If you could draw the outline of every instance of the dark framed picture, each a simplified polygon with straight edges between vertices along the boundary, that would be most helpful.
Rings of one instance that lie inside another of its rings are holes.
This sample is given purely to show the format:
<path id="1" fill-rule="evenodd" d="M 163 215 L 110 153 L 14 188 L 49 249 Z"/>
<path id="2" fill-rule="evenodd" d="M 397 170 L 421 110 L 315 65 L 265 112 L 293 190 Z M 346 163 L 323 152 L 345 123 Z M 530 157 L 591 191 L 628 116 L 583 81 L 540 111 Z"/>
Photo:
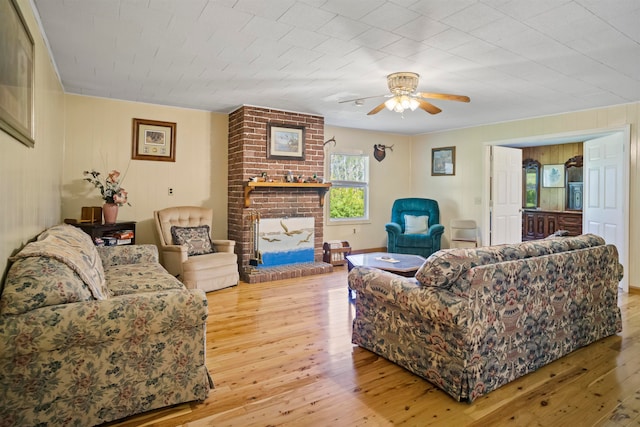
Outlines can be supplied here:
<path id="1" fill-rule="evenodd" d="M 146 160 L 175 162 L 176 142 L 176 123 L 134 118 L 132 132 L 133 136 L 132 149 L 132 159 L 137 160 Z"/>
<path id="2" fill-rule="evenodd" d="M 273 124 L 269 123 L 267 126 L 267 159 L 298 160 L 305 160 L 305 128 L 300 126 L 281 124 Z"/>
<path id="3" fill-rule="evenodd" d="M 0 30 L 0 128 L 28 147 L 33 147 L 35 143 L 34 138 L 34 42 L 25 21 L 15 0 L 0 1 L 0 15 L 3 21 Z"/>
<path id="4" fill-rule="evenodd" d="M 542 182 L 543 187 L 550 188 L 560 188 L 564 187 L 564 183 L 565 173 L 564 164 L 555 164 L 551 165 L 543 165 Z"/>
<path id="5" fill-rule="evenodd" d="M 432 169 L 431 176 L 451 176 L 455 175 L 455 147 L 445 147 L 441 148 L 432 148 Z"/>

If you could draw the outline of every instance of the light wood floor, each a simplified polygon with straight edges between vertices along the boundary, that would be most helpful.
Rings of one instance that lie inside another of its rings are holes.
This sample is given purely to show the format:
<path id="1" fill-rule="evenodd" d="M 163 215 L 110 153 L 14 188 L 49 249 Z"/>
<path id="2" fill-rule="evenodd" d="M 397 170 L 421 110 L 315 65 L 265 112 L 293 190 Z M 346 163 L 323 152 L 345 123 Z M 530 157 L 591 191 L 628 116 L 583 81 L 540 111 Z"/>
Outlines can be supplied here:
<path id="1" fill-rule="evenodd" d="M 426 381 L 369 352 L 350 343 L 353 306 L 348 299 L 345 267 L 338 267 L 334 273 L 261 284 L 245 284 L 208 294 L 210 312 L 207 328 L 207 365 L 216 385 L 204 403 L 186 404 L 137 416 L 120 422 L 120 426 L 154 425 L 159 426 L 431 426 L 623 426 L 640 425 L 640 295 L 620 295 L 624 332 L 581 349 L 537 371 L 496 390 L 470 404 L 457 402 Z"/>

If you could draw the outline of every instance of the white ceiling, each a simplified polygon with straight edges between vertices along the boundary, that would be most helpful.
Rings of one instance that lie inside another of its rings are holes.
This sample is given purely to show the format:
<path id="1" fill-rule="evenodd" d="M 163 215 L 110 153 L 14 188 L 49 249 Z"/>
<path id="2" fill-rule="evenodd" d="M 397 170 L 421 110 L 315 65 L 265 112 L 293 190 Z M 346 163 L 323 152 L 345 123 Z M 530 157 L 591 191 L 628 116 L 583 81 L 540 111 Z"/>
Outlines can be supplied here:
<path id="1" fill-rule="evenodd" d="M 640 101 L 640 0 L 180 0 L 33 0 L 66 92 L 227 113 L 244 104 L 322 115 L 327 125 L 331 125 L 407 134 L 416 134 Z M 471 104 L 437 100 L 432 102 L 444 111 L 434 116 L 418 110 L 401 114 L 384 110 L 372 117 L 365 114 L 385 98 L 367 99 L 362 107 L 338 101 L 387 93 L 386 74 L 398 71 L 413 71 L 421 75 L 418 91 L 451 93 L 471 96 Z"/>

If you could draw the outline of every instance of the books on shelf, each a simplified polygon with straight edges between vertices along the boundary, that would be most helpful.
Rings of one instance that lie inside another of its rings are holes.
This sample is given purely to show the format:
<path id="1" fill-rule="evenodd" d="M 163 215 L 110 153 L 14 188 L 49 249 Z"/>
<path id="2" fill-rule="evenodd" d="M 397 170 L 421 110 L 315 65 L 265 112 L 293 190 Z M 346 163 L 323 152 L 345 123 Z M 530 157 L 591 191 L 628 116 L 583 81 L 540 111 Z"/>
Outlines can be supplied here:
<path id="1" fill-rule="evenodd" d="M 111 233 L 109 235 L 118 239 L 131 239 L 135 236 L 133 230 L 120 230 L 122 231 L 118 231 Z"/>
<path id="2" fill-rule="evenodd" d="M 131 244 L 133 240 L 134 236 L 133 230 L 120 230 L 107 234 L 102 237 L 105 246 L 111 246 Z"/>

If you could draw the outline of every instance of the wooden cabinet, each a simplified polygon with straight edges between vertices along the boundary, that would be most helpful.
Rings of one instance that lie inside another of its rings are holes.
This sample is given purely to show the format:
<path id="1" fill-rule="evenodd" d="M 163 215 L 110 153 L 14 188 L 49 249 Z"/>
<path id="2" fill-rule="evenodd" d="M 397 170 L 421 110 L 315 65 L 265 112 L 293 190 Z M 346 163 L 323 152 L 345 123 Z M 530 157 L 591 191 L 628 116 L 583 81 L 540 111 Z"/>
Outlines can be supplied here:
<path id="1" fill-rule="evenodd" d="M 582 234 L 582 212 L 529 210 L 524 210 L 522 222 L 522 241 L 541 239 L 546 237 L 559 230 L 567 230 L 570 236 L 576 236 Z"/>

